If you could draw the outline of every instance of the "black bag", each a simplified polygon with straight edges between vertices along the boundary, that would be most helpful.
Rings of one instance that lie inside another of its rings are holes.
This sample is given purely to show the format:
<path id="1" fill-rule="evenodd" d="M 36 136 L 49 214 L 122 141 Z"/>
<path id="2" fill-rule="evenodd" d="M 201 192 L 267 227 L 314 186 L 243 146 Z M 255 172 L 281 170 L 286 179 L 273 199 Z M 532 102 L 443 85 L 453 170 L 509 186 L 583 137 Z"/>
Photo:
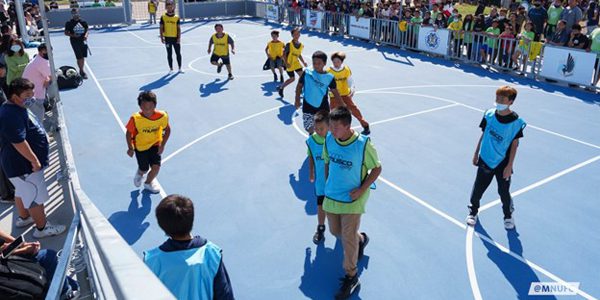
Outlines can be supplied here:
<path id="1" fill-rule="evenodd" d="M 262 68 L 264 70 L 262 71 L 270 70 L 270 58 L 267 58 L 267 59 Z"/>
<path id="2" fill-rule="evenodd" d="M 49 285 L 44 268 L 34 259 L 25 258 L 17 255 L 13 255 L 5 259 L 0 259 L 0 299 L 44 299 Z"/>
<path id="3" fill-rule="evenodd" d="M 83 83 L 83 79 L 79 73 L 74 67 L 68 66 L 63 66 L 58 69 L 60 70 L 57 75 L 57 83 L 59 90 L 71 89 L 79 87 Z"/>

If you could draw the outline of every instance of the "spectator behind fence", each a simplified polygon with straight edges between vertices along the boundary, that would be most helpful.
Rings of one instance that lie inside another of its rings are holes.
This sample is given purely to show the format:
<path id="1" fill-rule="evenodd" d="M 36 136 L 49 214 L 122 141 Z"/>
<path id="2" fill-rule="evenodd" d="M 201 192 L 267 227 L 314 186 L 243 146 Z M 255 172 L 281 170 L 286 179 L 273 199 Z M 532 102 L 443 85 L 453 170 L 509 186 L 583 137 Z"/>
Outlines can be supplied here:
<path id="1" fill-rule="evenodd" d="M 28 79 L 18 78 L 9 84 L 8 102 L 0 106 L 0 139 L 1 143 L 0 161 L 7 177 L 15 187 L 15 203 L 17 207 L 19 216 L 15 222 L 15 227 L 25 227 L 35 222 L 35 228 L 33 232 L 34 238 L 41 238 L 60 234 L 66 230 L 65 225 L 52 225 L 46 219 L 44 204 L 49 198 L 46 183 L 44 179 L 44 168 L 49 165 L 49 144 L 44 130 L 35 117 L 28 113 L 27 106 L 29 106 L 32 100 L 34 85 Z"/>
<path id="2" fill-rule="evenodd" d="M 15 191 L 14 187 L 8 178 L 5 174 L 0 162 L 0 203 L 10 204 L 14 204 L 14 191 Z M 7 100 L 6 93 L 7 89 L 6 88 L 5 78 L 6 74 L 6 68 L 4 64 L 0 63 L 0 105 L 4 104 Z M 0 148 L 2 143 L 0 141 Z"/>
<path id="3" fill-rule="evenodd" d="M 564 20 L 560 20 L 557 24 L 556 30 L 547 38 L 546 39 L 546 43 L 551 45 L 558 46 L 565 46 L 566 44 L 569 40 L 569 35 L 567 32 L 566 27 L 566 23 Z"/>
<path id="4" fill-rule="evenodd" d="M 194 219 L 194 208 L 192 200 L 180 195 L 169 195 L 158 204 L 155 211 L 159 227 L 170 237 L 160 246 L 144 253 L 144 262 L 157 276 L 173 294 L 176 298 L 189 300 L 200 299 L 230 300 L 234 298 L 230 280 L 222 258 L 222 250 L 215 244 L 199 236 L 191 236 Z"/>
<path id="5" fill-rule="evenodd" d="M 24 46 L 21 40 L 17 39 L 12 39 L 10 43 L 10 47 L 7 51 L 5 58 L 7 69 L 7 84 L 9 84 L 15 79 L 21 77 L 25 67 L 29 62 L 29 56 L 24 50 Z"/>
<path id="6" fill-rule="evenodd" d="M 588 7 L 587 12 L 587 33 L 589 34 L 598 27 L 599 21 L 600 15 L 599 17 L 600 11 L 600 10 L 598 6 L 597 0 L 591 0 Z"/>
<path id="7" fill-rule="evenodd" d="M 573 25 L 578 24 L 581 20 L 583 16 L 582 10 L 577 6 L 577 0 L 569 0 L 567 8 L 564 9 L 561 14 L 561 20 L 565 20 L 567 32 L 570 34 Z"/>
<path id="8" fill-rule="evenodd" d="M 540 37 L 543 32 L 544 26 L 548 18 L 547 10 L 541 5 L 541 0 L 535 0 L 533 3 L 534 7 L 529 10 L 528 15 L 531 23 L 533 23 L 534 27 L 533 29 L 535 34 L 534 39 L 535 41 L 539 41 Z"/>
<path id="9" fill-rule="evenodd" d="M 106 0 L 104 4 L 105 7 L 115 7 L 115 3 L 111 0 Z"/>
<path id="10" fill-rule="evenodd" d="M 94 0 L 94 1 L 91 6 L 92 7 L 102 7 L 102 4 L 98 1 L 100 0 Z"/>
<path id="11" fill-rule="evenodd" d="M 577 24 L 576 24 L 572 26 L 569 40 L 566 46 L 570 48 L 581 49 L 586 49 L 590 46 L 589 45 L 590 42 L 588 38 L 585 34 L 581 33 L 581 25 Z"/>
<path id="12" fill-rule="evenodd" d="M 545 32 L 544 34 L 545 38 L 551 37 L 553 32 L 555 31 L 559 20 L 564 9 L 562 5 L 562 0 L 554 0 L 554 2 L 548 9 L 548 18 L 546 27 Z"/>
<path id="13" fill-rule="evenodd" d="M 595 77 L 594 76 L 596 86 L 600 81 L 600 65 L 599 67 L 600 59 L 600 28 L 597 28 L 592 31 L 590 35 L 591 43 L 590 48 L 591 52 L 592 52 L 596 54 L 595 69 L 596 70 Z"/>
<path id="14" fill-rule="evenodd" d="M 46 100 L 46 90 L 50 83 L 51 79 L 51 74 L 47 48 L 45 42 L 38 47 L 38 53 L 25 68 L 23 72 L 23 77 L 31 81 L 35 85 L 34 92 L 34 99 L 35 101 L 29 109 L 34 113 L 40 123 L 43 124 L 45 112 L 44 104 Z"/>

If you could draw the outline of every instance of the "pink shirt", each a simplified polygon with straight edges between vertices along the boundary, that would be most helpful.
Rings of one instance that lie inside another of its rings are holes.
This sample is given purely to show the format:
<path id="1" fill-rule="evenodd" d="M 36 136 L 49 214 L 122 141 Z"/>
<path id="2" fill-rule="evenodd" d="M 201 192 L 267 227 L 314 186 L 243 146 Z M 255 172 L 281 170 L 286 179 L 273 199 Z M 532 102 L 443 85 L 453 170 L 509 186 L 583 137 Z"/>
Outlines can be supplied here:
<path id="1" fill-rule="evenodd" d="M 38 54 L 34 59 L 30 61 L 28 65 L 25 68 L 22 77 L 27 79 L 34 83 L 35 86 L 34 91 L 34 97 L 37 99 L 45 99 L 46 89 L 44 85 L 45 80 L 50 76 L 50 68 L 49 61 L 43 58 Z"/>

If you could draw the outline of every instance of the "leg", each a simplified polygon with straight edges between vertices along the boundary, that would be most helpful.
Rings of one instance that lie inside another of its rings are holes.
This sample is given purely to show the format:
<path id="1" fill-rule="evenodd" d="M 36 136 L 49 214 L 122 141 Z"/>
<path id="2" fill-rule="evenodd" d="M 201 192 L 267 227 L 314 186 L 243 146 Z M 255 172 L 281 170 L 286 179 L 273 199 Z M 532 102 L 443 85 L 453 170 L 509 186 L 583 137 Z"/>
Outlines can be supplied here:
<path id="1" fill-rule="evenodd" d="M 330 233 L 336 237 L 337 238 L 341 238 L 342 234 L 342 228 L 340 215 L 331 213 L 326 213 L 326 218 L 328 222 L 329 226 Z"/>
<path id="2" fill-rule="evenodd" d="M 354 102 L 352 98 L 348 95 L 349 96 L 345 96 L 341 97 L 344 103 L 351 112 L 354 117 L 360 122 L 361 126 L 365 128 L 369 127 L 369 123 L 366 121 L 361 112 Z"/>
<path id="3" fill-rule="evenodd" d="M 26 219 L 30 217 L 30 213 L 29 212 L 25 207 L 24 205 L 21 197 L 15 197 L 15 205 L 17 208 L 18 214 L 21 219 Z"/>
<path id="4" fill-rule="evenodd" d="M 317 214 L 318 220 L 318 225 L 324 225 L 325 223 L 326 214 L 324 210 L 322 209 L 322 205 L 324 198 L 324 196 L 319 196 L 317 197 L 318 211 L 318 216 Z"/>
<path id="5" fill-rule="evenodd" d="M 173 59 L 172 57 L 173 45 L 170 41 L 166 41 L 165 46 L 166 44 L 167 55 L 167 59 L 169 67 L 172 72 L 173 69 Z"/>
<path id="6" fill-rule="evenodd" d="M 508 219 L 512 218 L 512 213 L 514 209 L 513 204 L 512 198 L 510 192 L 511 176 L 507 179 L 503 179 L 503 173 L 504 167 L 500 167 L 496 169 L 495 175 L 498 187 L 498 192 L 500 196 L 502 204 L 503 213 L 504 215 L 504 219 Z"/>
<path id="7" fill-rule="evenodd" d="M 178 65 L 179 70 L 181 70 L 182 66 L 182 60 L 181 51 L 181 47 L 180 43 L 174 43 L 173 45 L 176 55 L 176 57 Z"/>
<path id="8" fill-rule="evenodd" d="M 344 256 L 343 267 L 347 275 L 353 276 L 357 274 L 357 267 L 359 243 L 362 239 L 362 235 L 358 231 L 360 226 L 360 222 L 361 214 L 345 214 L 341 215 L 342 235 L 343 248 L 344 252 Z"/>
<path id="9" fill-rule="evenodd" d="M 35 223 L 36 227 L 38 230 L 42 230 L 46 225 L 47 221 L 46 217 L 45 208 L 43 204 L 38 204 L 34 202 L 30 208 L 29 207 L 29 212 L 31 215 Z"/>
<path id="10" fill-rule="evenodd" d="M 85 60 L 84 58 L 78 58 L 77 60 L 77 64 L 80 71 L 80 74 L 85 74 L 84 70 Z"/>
<path id="11" fill-rule="evenodd" d="M 146 168 L 149 164 L 150 168 L 150 171 L 145 182 L 146 184 L 150 184 L 157 176 L 160 170 L 161 162 L 161 157 L 158 153 L 158 146 L 154 146 L 152 147 L 146 151 L 148 155 L 148 160 L 147 161 Z"/>
<path id="12" fill-rule="evenodd" d="M 157 176 L 160 170 L 160 165 L 152 165 L 149 172 L 145 182 L 146 184 L 150 184 Z"/>
<path id="13" fill-rule="evenodd" d="M 491 170 L 486 166 L 482 166 L 483 162 L 480 161 L 480 165 L 478 168 L 476 177 L 474 185 L 472 190 L 469 208 L 470 212 L 470 215 L 474 216 L 477 215 L 480 204 L 480 200 L 483 194 L 491 182 L 493 178 L 494 174 L 492 170 Z"/>
<path id="14" fill-rule="evenodd" d="M 6 176 L 1 166 L 0 167 L 0 195 L 2 199 L 7 200 L 13 200 L 15 197 L 14 192 L 15 188 L 14 187 L 10 181 Z"/>
<path id="15" fill-rule="evenodd" d="M 304 112 L 303 115 L 303 124 L 304 128 L 311 136 L 314 131 L 314 113 L 308 113 Z M 306 103 L 303 105 L 307 105 Z"/>

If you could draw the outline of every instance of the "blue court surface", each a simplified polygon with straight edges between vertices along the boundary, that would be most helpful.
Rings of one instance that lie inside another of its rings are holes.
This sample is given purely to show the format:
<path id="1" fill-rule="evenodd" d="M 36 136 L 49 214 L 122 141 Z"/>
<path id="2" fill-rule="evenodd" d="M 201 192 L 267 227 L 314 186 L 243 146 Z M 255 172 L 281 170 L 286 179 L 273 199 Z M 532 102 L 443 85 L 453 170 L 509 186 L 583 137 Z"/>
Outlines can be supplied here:
<path id="1" fill-rule="evenodd" d="M 557 296 L 562 299 L 600 297 L 600 141 L 600 99 L 598 95 L 508 76 L 392 48 L 303 31 L 304 57 L 309 62 L 313 51 L 346 51 L 358 92 L 354 99 L 371 125 L 371 137 L 382 161 L 383 172 L 370 199 L 360 228 L 372 238 L 359 265 L 362 286 L 352 299 L 528 299 L 531 282 L 580 282 L 577 296 Z M 246 18 L 221 21 L 235 40 L 237 53 L 232 58 L 234 81 L 226 81 L 226 72 L 217 74 L 205 50 L 215 22 L 182 24 L 184 74 L 167 74 L 166 53 L 155 26 L 100 29 L 91 31 L 89 42 L 93 55 L 87 60 L 89 78 L 79 89 L 62 92 L 66 120 L 83 189 L 137 253 L 161 244 L 166 238 L 154 218 L 154 209 L 162 196 L 139 192 L 131 183 L 137 163 L 127 156 L 123 125 L 138 108 L 136 98 L 140 90 L 152 89 L 158 94 L 159 108 L 169 111 L 172 133 L 165 150 L 159 181 L 165 194 L 178 193 L 193 198 L 196 210 L 195 231 L 221 246 L 236 296 L 241 299 L 331 299 L 338 288 L 338 278 L 343 276 L 341 245 L 327 232 L 325 244 L 317 246 L 311 242 L 316 225 L 316 203 L 308 172 L 302 122 L 292 105 L 294 86 L 287 89 L 283 100 L 278 97 L 271 72 L 260 70 L 265 58 L 264 49 L 274 28 L 282 30 L 282 41 L 290 41 L 289 29 Z M 496 87 L 506 84 L 516 85 L 519 93 L 513 108 L 528 122 L 517 155 L 511 190 L 514 194 L 516 231 L 505 231 L 495 181 L 482 199 L 480 224 L 473 231 L 463 224 L 476 169 L 470 163 L 480 132 L 478 126 L 484 110 L 493 106 Z M 56 32 L 52 38 L 57 65 L 76 64 L 67 38 Z"/>

